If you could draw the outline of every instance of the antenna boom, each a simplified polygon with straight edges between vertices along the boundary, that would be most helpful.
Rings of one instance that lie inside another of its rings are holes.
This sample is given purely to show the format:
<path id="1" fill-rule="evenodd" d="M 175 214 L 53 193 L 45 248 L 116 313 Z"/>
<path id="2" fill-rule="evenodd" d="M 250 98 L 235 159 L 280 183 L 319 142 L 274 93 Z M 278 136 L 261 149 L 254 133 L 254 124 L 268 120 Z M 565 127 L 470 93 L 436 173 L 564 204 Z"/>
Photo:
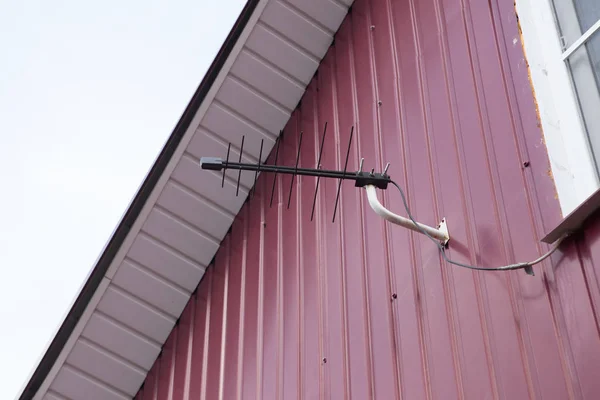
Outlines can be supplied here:
<path id="1" fill-rule="evenodd" d="M 383 174 L 371 172 L 349 172 L 333 170 L 314 169 L 261 164 L 262 165 L 237 162 L 224 162 L 221 158 L 205 157 L 201 157 L 200 162 L 202 169 L 220 171 L 224 169 L 243 170 L 261 172 L 268 172 L 284 174 L 331 178 L 340 179 L 355 180 L 355 187 L 364 187 L 367 185 L 372 185 L 380 189 L 387 189 L 388 184 L 392 180 L 387 174 Z"/>

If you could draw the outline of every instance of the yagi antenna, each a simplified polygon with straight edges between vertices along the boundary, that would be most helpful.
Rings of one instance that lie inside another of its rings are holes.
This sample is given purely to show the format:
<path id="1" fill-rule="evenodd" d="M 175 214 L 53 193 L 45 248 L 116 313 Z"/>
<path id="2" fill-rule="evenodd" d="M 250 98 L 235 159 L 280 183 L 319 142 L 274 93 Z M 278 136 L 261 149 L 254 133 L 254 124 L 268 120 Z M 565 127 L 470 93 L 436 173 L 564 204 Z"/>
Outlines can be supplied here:
<path id="1" fill-rule="evenodd" d="M 363 165 L 364 159 L 360 160 L 359 170 L 354 172 L 348 172 L 347 169 L 354 131 L 354 126 L 351 127 L 343 170 L 324 170 L 321 164 L 327 130 L 327 122 L 323 131 L 316 168 L 306 168 L 299 166 L 303 134 L 301 130 L 298 142 L 298 146 L 294 167 L 277 165 L 281 144 L 284 136 L 282 130 L 276 142 L 274 164 L 262 164 L 263 140 L 261 143 L 258 163 L 242 163 L 242 159 L 245 136 L 242 137 L 238 162 L 229 162 L 231 144 L 229 144 L 225 161 L 219 158 L 209 157 L 202 157 L 200 161 L 202 169 L 219 171 L 223 171 L 222 186 L 224 185 L 224 178 L 226 169 L 238 170 L 236 190 L 236 196 L 238 196 L 242 171 L 255 171 L 254 184 L 251 194 L 254 194 L 258 172 L 274 173 L 270 202 L 272 207 L 277 174 L 283 174 L 292 175 L 286 208 L 290 207 L 294 181 L 296 175 L 317 177 L 311 213 L 311 222 L 314 216 L 316 201 L 321 178 L 331 178 L 339 180 L 337 190 L 332 221 L 335 221 L 341 190 L 342 180 L 353 180 L 356 187 L 366 188 L 369 203 L 376 213 L 391 222 L 421 233 L 425 232 L 445 245 L 449 239 L 444 219 L 436 228 L 420 224 L 406 218 L 396 215 L 385 209 L 377 199 L 376 188 L 387 189 L 389 183 L 393 183 L 387 172 L 389 167 L 389 162 L 382 173 L 378 173 L 373 169 L 369 172 L 363 172 Z"/>
<path id="2" fill-rule="evenodd" d="M 236 192 L 238 197 L 242 171 L 254 171 L 254 183 L 251 194 L 255 194 L 257 177 L 259 172 L 274 173 L 270 203 L 272 205 L 276 182 L 277 174 L 285 174 L 292 175 L 286 208 L 290 207 L 294 181 L 297 175 L 317 177 L 311 213 L 311 222 L 314 217 L 316 201 L 321 178 L 331 178 L 339 180 L 337 190 L 332 221 L 335 222 L 341 189 L 342 180 L 353 180 L 356 187 L 365 188 L 369 205 L 381 217 L 390 222 L 425 235 L 437 244 L 443 258 L 448 263 L 474 270 L 484 270 L 491 271 L 524 269 L 527 274 L 533 275 L 532 265 L 539 263 L 548 257 L 557 249 L 564 237 L 558 240 L 549 251 L 534 261 L 513 264 L 492 268 L 483 268 L 454 261 L 448 258 L 444 250 L 450 238 L 447 227 L 445 217 L 435 228 L 416 222 L 410 212 L 406 198 L 400 186 L 392 180 L 387 173 L 391 164 L 387 163 L 382 173 L 376 173 L 374 169 L 369 172 L 363 172 L 364 157 L 360 159 L 359 169 L 355 172 L 348 172 L 347 169 L 354 130 L 352 125 L 343 170 L 323 170 L 321 163 L 327 129 L 327 123 L 325 123 L 316 168 L 304 168 L 299 166 L 303 134 L 301 130 L 298 142 L 298 148 L 294 167 L 277 165 L 280 147 L 283 140 L 283 130 L 277 140 L 274 161 L 274 165 L 262 164 L 262 156 L 264 140 L 261 140 L 258 163 L 242 163 L 245 136 L 242 137 L 238 162 L 229 162 L 231 147 L 229 142 L 225 161 L 219 158 L 209 157 L 201 157 L 200 162 L 202 169 L 218 171 L 223 171 L 221 186 L 224 187 L 226 169 L 238 170 Z M 399 190 L 408 218 L 393 213 L 387 209 L 378 201 L 376 188 L 387 190 L 388 184 L 392 184 Z"/>

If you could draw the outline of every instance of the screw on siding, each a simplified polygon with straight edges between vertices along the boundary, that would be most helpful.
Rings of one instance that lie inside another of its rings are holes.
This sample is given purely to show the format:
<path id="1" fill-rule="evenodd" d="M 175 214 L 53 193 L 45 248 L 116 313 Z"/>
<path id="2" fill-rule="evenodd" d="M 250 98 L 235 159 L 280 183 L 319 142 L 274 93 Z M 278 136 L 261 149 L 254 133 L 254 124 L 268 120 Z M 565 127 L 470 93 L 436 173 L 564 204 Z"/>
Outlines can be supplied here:
<path id="1" fill-rule="evenodd" d="M 322 361 L 324 364 L 327 363 L 327 359 L 325 358 L 323 358 Z"/>
<path id="2" fill-rule="evenodd" d="M 396 299 L 397 299 L 397 295 L 398 294 L 394 293 L 392 295 L 392 301 Z"/>
<path id="3" fill-rule="evenodd" d="M 382 105 L 382 101 L 380 100 L 377 102 L 378 106 L 381 106 Z"/>
<path id="4" fill-rule="evenodd" d="M 372 25 L 368 28 L 372 31 L 376 28 L 374 27 L 376 26 Z"/>
<path id="5" fill-rule="evenodd" d="M 523 161 L 523 167 L 525 168 L 529 167 L 530 163 L 529 161 L 525 161 L 524 163 Z"/>

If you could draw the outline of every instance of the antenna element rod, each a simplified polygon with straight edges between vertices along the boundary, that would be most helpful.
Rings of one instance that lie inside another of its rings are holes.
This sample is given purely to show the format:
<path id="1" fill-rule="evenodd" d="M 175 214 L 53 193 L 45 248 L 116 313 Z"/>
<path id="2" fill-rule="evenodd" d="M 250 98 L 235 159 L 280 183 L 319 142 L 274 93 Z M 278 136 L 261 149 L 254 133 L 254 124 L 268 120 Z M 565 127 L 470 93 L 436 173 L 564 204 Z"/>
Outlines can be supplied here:
<path id="1" fill-rule="evenodd" d="M 390 166 L 390 165 L 389 161 L 386 165 L 386 166 L 383 172 L 384 175 L 388 173 L 387 172 Z"/>
<path id="2" fill-rule="evenodd" d="M 243 152 L 244 142 L 245 136 L 242 136 L 242 140 L 239 157 L 239 162 L 241 162 Z M 236 192 L 236 197 L 238 196 L 239 190 L 240 181 L 241 175 L 241 170 L 239 170 L 237 183 Z"/>
<path id="3" fill-rule="evenodd" d="M 254 183 L 252 190 L 252 195 L 253 197 L 256 190 L 256 184 L 258 172 L 259 171 L 262 158 L 262 153 L 263 149 L 264 139 L 261 139 L 261 143 L 258 162 L 259 170 L 258 168 L 255 172 L 255 176 Z"/>
<path id="4" fill-rule="evenodd" d="M 276 167 L 279 151 L 281 140 L 282 142 L 283 134 L 283 130 L 281 130 L 279 136 L 277 140 L 277 144 L 274 163 Z M 277 175 L 277 171 L 275 171 L 275 175 L 274 175 L 271 194 L 270 201 L 270 207 L 272 207 L 272 204 L 273 200 L 276 181 Z"/>
<path id="5" fill-rule="evenodd" d="M 325 136 L 327 131 L 327 122 L 325 122 L 324 130 L 323 135 L 321 142 L 321 144 L 318 161 L 317 164 L 317 169 L 321 169 L 321 157 L 323 152 Z M 317 177 L 316 187 L 314 195 L 311 214 L 311 219 L 309 220 L 313 221 L 316 202 L 318 189 L 319 187 L 320 176 Z"/>
<path id="6" fill-rule="evenodd" d="M 344 169 L 343 173 L 345 174 L 347 169 L 348 160 L 351 148 L 352 139 L 353 135 L 354 127 L 353 125 L 350 132 L 350 136 L 348 146 L 347 153 L 345 161 Z M 340 179 L 338 186 L 333 216 L 332 223 L 335 222 L 335 217 L 337 209 L 340 193 L 341 188 L 342 180 Z"/>
<path id="7" fill-rule="evenodd" d="M 229 161 L 229 157 L 230 153 L 231 143 L 229 143 L 228 146 L 227 155 L 225 164 L 227 165 Z M 223 169 L 222 180 L 222 188 L 224 187 L 225 173 L 225 169 Z"/>
<path id="8" fill-rule="evenodd" d="M 295 172 L 298 168 L 298 165 L 300 156 L 302 140 L 303 135 L 303 131 L 300 131 L 298 150 L 295 167 Z M 296 172 L 293 174 L 291 181 L 287 207 L 289 209 L 290 205 L 292 192 L 293 188 L 294 179 L 296 175 Z"/>

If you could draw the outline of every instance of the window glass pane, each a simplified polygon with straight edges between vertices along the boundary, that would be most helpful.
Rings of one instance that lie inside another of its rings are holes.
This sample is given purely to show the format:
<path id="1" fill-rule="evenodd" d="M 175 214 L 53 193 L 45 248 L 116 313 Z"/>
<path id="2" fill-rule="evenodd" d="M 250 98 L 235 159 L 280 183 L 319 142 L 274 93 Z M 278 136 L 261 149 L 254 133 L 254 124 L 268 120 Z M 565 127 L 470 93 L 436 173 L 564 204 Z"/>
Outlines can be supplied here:
<path id="1" fill-rule="evenodd" d="M 582 115 L 588 134 L 592 150 L 597 163 L 600 162 L 600 31 L 598 31 L 590 37 L 586 43 L 571 54 L 567 60 L 567 64 L 570 70 Z"/>
<path id="2" fill-rule="evenodd" d="M 554 0 L 553 3 L 560 30 L 564 40 L 565 48 L 567 48 L 572 44 L 593 25 L 600 19 L 600 0 Z"/>
<path id="3" fill-rule="evenodd" d="M 580 28 L 582 33 L 586 31 L 600 19 L 600 1 L 596 0 L 573 0 Z"/>
<path id="4" fill-rule="evenodd" d="M 594 33 L 588 40 L 585 44 L 586 49 L 590 60 L 592 72 L 594 73 L 599 89 L 600 87 L 600 30 Z"/>

